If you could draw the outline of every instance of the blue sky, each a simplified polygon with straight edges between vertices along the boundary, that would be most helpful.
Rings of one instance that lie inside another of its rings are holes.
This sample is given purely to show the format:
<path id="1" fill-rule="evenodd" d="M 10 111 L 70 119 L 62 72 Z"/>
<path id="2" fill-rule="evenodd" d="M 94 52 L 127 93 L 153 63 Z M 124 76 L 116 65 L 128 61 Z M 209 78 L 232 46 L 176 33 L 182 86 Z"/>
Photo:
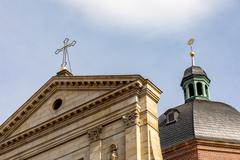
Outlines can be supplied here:
<path id="1" fill-rule="evenodd" d="M 40 0 L 36 1 L 30 0 L 0 0 L 0 42 L 1 58 L 0 69 L 1 73 L 0 82 L 0 124 L 4 121 L 15 111 L 52 76 L 59 70 L 62 57 L 54 54 L 55 50 L 61 46 L 65 37 L 76 40 L 77 44 L 69 50 L 73 74 L 78 75 L 127 74 L 140 74 L 154 83 L 164 92 L 159 103 L 159 114 L 171 107 L 184 103 L 183 95 L 180 83 L 184 71 L 191 63 L 188 53 L 189 49 L 185 42 L 193 36 L 196 40 L 194 48 L 197 53 L 196 64 L 202 67 L 207 73 L 211 80 L 211 100 L 227 103 L 240 110 L 239 100 L 240 80 L 240 2 L 236 0 L 194 0 L 172 0 L 168 1 L 162 0 Z"/>

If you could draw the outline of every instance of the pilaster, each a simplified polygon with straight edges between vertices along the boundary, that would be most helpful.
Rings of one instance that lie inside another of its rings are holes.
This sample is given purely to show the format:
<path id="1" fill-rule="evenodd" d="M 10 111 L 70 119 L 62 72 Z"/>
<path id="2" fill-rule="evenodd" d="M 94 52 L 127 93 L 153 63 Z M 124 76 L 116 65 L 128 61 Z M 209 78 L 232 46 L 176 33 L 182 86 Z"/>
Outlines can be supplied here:
<path id="1" fill-rule="evenodd" d="M 139 119 L 139 115 L 138 111 L 133 111 L 126 114 L 126 115 L 122 117 L 125 125 L 125 159 L 128 160 L 141 160 L 141 146 L 140 133 L 140 129 L 139 125 L 140 123 Z"/>
<path id="2" fill-rule="evenodd" d="M 102 128 L 103 128 L 101 124 L 100 126 L 98 126 L 94 128 L 89 130 L 88 132 L 89 140 L 90 140 L 89 151 L 90 154 L 89 157 L 90 160 L 99 160 L 103 159 L 101 157 L 101 153 L 102 143 L 100 137 L 101 132 L 102 134 Z"/>

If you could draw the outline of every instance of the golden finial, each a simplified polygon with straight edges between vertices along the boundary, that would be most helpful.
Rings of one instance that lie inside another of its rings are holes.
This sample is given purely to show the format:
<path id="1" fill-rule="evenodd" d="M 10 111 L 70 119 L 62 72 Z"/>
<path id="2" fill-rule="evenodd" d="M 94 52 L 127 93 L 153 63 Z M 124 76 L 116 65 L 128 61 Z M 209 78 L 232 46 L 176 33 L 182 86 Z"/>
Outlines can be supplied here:
<path id="1" fill-rule="evenodd" d="M 193 46 L 195 39 L 191 38 L 188 42 L 187 44 L 190 46 L 190 52 L 189 53 L 191 57 L 192 62 L 192 66 L 195 66 L 195 56 L 196 54 L 193 50 Z"/>

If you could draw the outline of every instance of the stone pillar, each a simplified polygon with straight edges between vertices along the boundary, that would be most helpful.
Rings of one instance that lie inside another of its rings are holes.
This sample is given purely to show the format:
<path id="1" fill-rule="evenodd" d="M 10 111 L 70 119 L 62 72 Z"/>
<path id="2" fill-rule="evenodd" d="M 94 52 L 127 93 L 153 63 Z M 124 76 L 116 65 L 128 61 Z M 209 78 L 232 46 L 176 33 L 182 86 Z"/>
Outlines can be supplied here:
<path id="1" fill-rule="evenodd" d="M 198 96 L 197 90 L 197 86 L 195 80 L 193 83 L 194 92 L 194 96 Z"/>
<path id="2" fill-rule="evenodd" d="M 201 83 L 202 85 L 203 96 L 206 97 L 208 97 L 205 89 L 205 84 L 203 83 Z"/>
<path id="3" fill-rule="evenodd" d="M 90 149 L 89 151 L 90 153 L 89 160 L 101 160 L 101 140 L 97 140 L 99 141 L 92 142 L 90 145 Z"/>
<path id="4" fill-rule="evenodd" d="M 189 89 L 188 85 L 186 85 L 186 99 L 185 100 L 190 98 Z"/>
<path id="5" fill-rule="evenodd" d="M 89 160 L 99 160 L 103 159 L 101 157 L 101 153 L 102 143 L 100 137 L 101 132 L 102 134 L 102 128 L 104 128 L 100 125 L 101 126 L 98 126 L 94 128 L 89 130 L 88 133 L 89 138 L 90 142 L 89 149 L 90 147 L 89 152 Z"/>
<path id="6" fill-rule="evenodd" d="M 128 160 L 141 160 L 141 145 L 140 132 L 139 123 L 140 125 L 139 119 L 139 115 L 138 111 L 133 111 L 126 114 L 126 115 L 122 117 L 125 125 L 125 159 Z"/>

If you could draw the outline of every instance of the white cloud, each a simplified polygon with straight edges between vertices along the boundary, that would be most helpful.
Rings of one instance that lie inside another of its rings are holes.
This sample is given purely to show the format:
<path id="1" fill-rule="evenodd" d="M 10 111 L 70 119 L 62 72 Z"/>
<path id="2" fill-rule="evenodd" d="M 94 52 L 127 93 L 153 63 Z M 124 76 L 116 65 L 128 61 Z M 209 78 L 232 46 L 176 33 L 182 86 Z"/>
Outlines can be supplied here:
<path id="1" fill-rule="evenodd" d="M 205 20 L 225 9 L 236 0 L 63 0 L 64 4 L 66 4 L 75 8 L 84 16 L 99 26 L 109 27 L 118 29 L 122 29 L 134 31 L 143 31 L 162 32 L 160 33 L 168 32 L 172 32 L 185 30 L 190 28 L 195 25 L 197 25 L 204 20 Z"/>

